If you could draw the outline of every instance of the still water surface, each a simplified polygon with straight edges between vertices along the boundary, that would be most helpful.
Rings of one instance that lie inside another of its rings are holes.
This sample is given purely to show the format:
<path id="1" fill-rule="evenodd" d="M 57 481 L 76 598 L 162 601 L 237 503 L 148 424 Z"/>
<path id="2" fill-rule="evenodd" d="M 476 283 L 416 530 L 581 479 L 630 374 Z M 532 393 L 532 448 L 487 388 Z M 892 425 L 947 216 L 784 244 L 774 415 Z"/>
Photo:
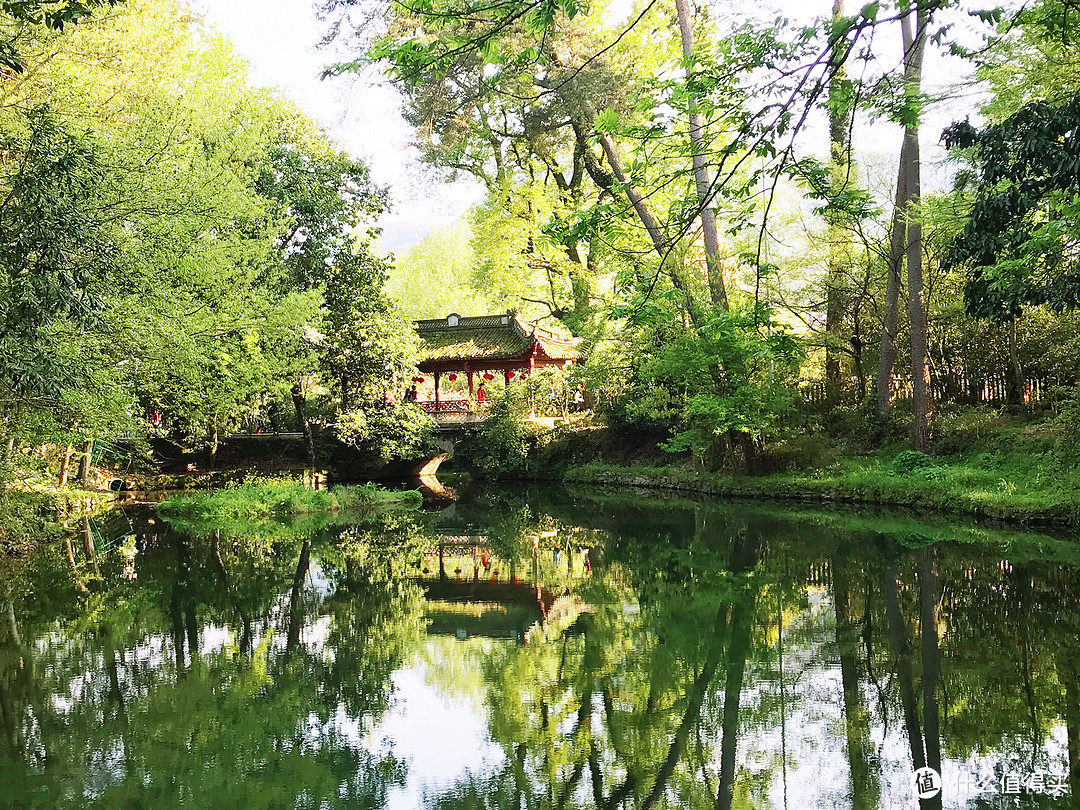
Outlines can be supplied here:
<path id="1" fill-rule="evenodd" d="M 913 769 L 928 763 L 941 773 L 941 791 L 921 807 L 1077 807 L 1080 746 L 1080 544 L 1053 537 L 863 512 L 800 512 L 759 505 L 693 504 L 592 491 L 478 491 L 447 509 L 369 516 L 342 523 L 172 525 L 148 512 L 127 512 L 78 527 L 0 584 L 0 808 L 363 808 L 370 809 L 917 808 Z"/>

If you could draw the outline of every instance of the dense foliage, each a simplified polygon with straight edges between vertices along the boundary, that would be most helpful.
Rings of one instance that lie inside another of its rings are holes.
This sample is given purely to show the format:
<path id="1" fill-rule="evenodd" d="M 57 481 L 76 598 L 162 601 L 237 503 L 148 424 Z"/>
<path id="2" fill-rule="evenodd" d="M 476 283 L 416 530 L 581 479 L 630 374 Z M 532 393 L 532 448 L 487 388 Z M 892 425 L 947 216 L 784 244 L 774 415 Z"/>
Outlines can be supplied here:
<path id="1" fill-rule="evenodd" d="M 338 38 L 356 47 L 358 59 L 331 66 L 332 74 L 381 66 L 403 94 L 425 163 L 449 179 L 466 173 L 485 185 L 487 200 L 467 214 L 472 237 L 466 252 L 457 233 L 435 234 L 391 274 L 391 287 L 423 316 L 514 307 L 584 338 L 590 403 L 614 425 L 666 434 L 668 445 L 726 465 L 751 466 L 764 445 L 813 422 L 880 441 L 904 412 L 914 415 L 913 443 L 922 452 L 935 434 L 933 400 L 1018 406 L 1042 392 L 1080 380 L 1073 338 L 1075 207 L 1075 20 L 1060 0 L 1048 0 L 1008 12 L 948 2 L 836 4 L 831 18 L 794 22 L 733 11 L 722 17 L 684 2 L 617 7 L 604 3 L 425 3 L 336 0 L 322 4 Z M 965 111 L 983 122 L 952 126 L 945 139 L 959 165 L 954 188 L 924 193 L 920 167 L 934 133 L 919 128 L 933 105 L 947 102 L 954 115 L 970 95 L 927 87 L 944 68 L 955 75 L 987 82 L 992 92 Z M 902 129 L 895 186 L 880 180 L 879 158 L 863 150 Z M 412 280 L 439 277 L 438 294 L 418 293 Z M 829 147 L 823 150 L 817 122 L 827 124 Z M 898 65 L 889 47 L 902 45 L 904 57 Z"/>
<path id="2" fill-rule="evenodd" d="M 529 380 L 520 415 L 560 415 L 580 389 L 590 409 L 615 429 L 656 437 L 665 448 L 713 467 L 757 469 L 772 445 L 810 427 L 875 442 L 908 435 L 922 453 L 942 434 L 933 412 L 945 401 L 1019 408 L 1040 399 L 1053 405 L 1080 380 L 1076 333 L 1077 93 L 1074 16 L 1060 0 L 992 12 L 941 0 L 870 4 L 806 24 L 736 13 L 722 18 L 682 0 L 634 6 L 577 3 L 329 0 L 321 5 L 332 35 L 356 55 L 326 69 L 329 75 L 379 66 L 402 94 L 423 161 L 447 180 L 468 174 L 488 193 L 454 228 L 433 234 L 396 263 L 373 247 L 389 193 L 290 103 L 251 84 L 229 46 L 174 1 L 7 3 L 0 10 L 18 53 L 0 94 L 0 423 L 6 457 L 35 446 L 78 447 L 88 440 L 163 436 L 215 453 L 220 432 L 266 426 L 301 431 L 313 454 L 311 422 L 336 423 L 345 442 L 385 458 L 428 452 L 431 421 L 416 409 L 392 406 L 417 357 L 410 317 L 515 309 L 580 337 L 586 364 L 564 380 Z M 945 135 L 955 183 L 923 192 L 928 112 L 935 102 L 959 103 L 930 84 L 930 60 L 949 58 L 949 70 L 991 90 Z M 863 145 L 899 134 L 894 185 Z M 512 456 L 530 431 L 522 427 L 504 436 Z M 946 44 L 962 28 L 979 41 Z"/>
<path id="3" fill-rule="evenodd" d="M 18 28 L 20 71 L 5 77 L 0 104 L 0 428 L 6 452 L 43 444 L 81 446 L 86 439 L 135 441 L 165 434 L 195 450 L 205 442 L 214 453 L 218 431 L 261 425 L 301 430 L 311 412 L 371 406 L 388 382 L 413 367 L 415 347 L 408 324 L 383 293 L 388 261 L 374 254 L 375 220 L 388 206 L 386 191 L 372 183 L 366 164 L 347 155 L 287 100 L 251 84 L 230 44 L 197 21 L 175 0 L 134 0 L 128 3 L 4 3 L 0 21 Z"/>

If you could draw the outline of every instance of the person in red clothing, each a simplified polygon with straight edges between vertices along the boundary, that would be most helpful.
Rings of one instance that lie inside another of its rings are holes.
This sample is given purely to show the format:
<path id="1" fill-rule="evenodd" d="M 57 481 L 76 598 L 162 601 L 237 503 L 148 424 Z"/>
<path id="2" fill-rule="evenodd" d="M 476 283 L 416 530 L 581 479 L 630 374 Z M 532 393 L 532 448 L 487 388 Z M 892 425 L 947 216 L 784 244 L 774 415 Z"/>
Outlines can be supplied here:
<path id="1" fill-rule="evenodd" d="M 480 404 L 484 404 L 486 400 L 486 393 L 484 383 L 480 383 L 480 384 L 477 390 L 477 402 Z"/>

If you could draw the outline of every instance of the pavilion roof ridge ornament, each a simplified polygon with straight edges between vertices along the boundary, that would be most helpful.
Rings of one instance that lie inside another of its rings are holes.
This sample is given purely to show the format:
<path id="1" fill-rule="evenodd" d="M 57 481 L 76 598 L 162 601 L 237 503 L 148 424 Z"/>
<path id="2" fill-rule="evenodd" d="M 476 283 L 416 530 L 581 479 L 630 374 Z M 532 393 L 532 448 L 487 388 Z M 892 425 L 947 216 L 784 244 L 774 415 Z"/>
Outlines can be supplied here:
<path id="1" fill-rule="evenodd" d="M 418 333 L 456 329 L 464 330 L 471 329 L 480 329 L 510 325 L 517 318 L 517 312 L 510 311 L 500 315 L 462 316 L 456 313 L 449 313 L 446 318 L 432 319 L 422 319 L 415 322 Z"/>

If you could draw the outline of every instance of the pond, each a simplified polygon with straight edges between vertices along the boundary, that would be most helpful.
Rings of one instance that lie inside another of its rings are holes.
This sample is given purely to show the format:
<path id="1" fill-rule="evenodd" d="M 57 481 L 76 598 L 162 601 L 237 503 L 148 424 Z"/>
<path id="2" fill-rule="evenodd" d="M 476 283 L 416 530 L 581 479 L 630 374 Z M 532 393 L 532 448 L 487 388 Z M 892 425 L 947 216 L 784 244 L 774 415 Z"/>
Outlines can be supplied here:
<path id="1" fill-rule="evenodd" d="M 695 503 L 605 490 L 479 489 L 448 508 L 279 524 L 172 525 L 150 511 L 118 511 L 55 539 L 0 584 L 0 808 L 528 808 L 737 808 L 1076 807 L 1080 789 L 1080 545 L 1070 539 L 876 512 L 793 510 L 758 504 Z"/>

